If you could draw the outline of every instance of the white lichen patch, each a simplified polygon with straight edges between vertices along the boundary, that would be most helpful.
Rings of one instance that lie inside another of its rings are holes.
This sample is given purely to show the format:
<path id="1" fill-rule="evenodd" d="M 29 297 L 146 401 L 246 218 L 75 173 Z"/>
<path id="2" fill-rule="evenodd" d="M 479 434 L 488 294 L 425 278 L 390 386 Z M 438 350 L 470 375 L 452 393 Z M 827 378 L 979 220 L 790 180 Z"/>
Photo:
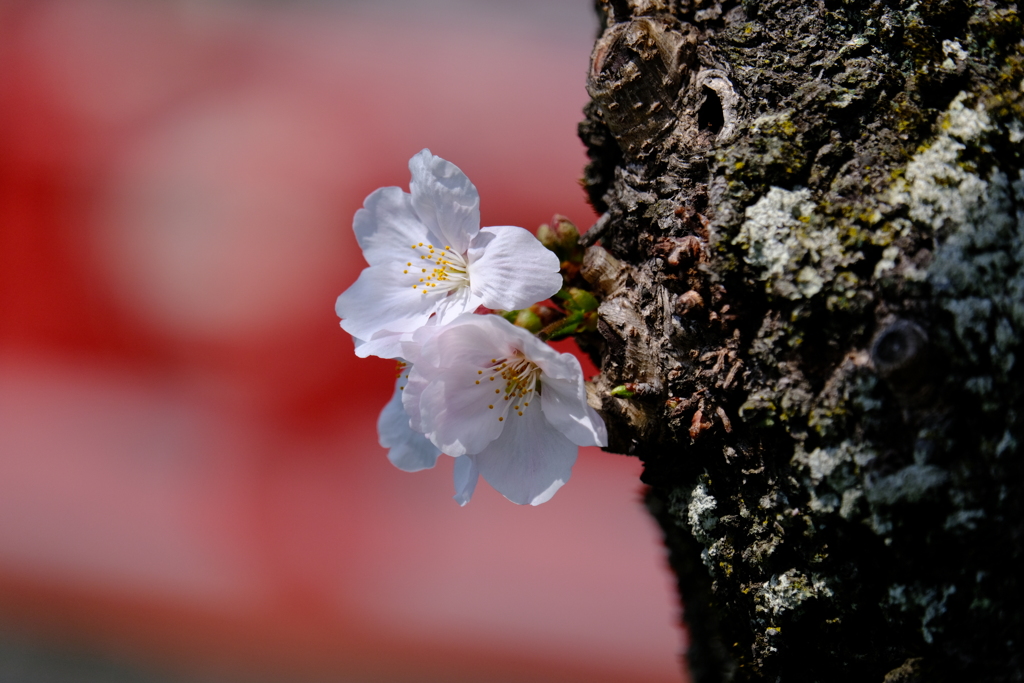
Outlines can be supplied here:
<path id="1" fill-rule="evenodd" d="M 927 643 L 934 643 L 935 637 L 942 629 L 941 618 L 947 611 L 946 603 L 949 597 L 957 592 L 954 585 L 946 585 L 940 589 L 932 588 L 926 588 L 920 585 L 911 585 L 895 584 L 889 587 L 887 603 L 903 612 L 917 612 L 920 616 L 922 638 Z"/>
<path id="2" fill-rule="evenodd" d="M 758 587 L 755 594 L 755 603 L 757 612 L 767 612 L 773 617 L 798 607 L 803 603 L 813 598 L 830 597 L 834 594 L 822 578 L 813 575 L 809 577 L 799 572 L 795 567 L 783 573 L 775 575 Z"/>
<path id="3" fill-rule="evenodd" d="M 797 447 L 791 462 L 795 467 L 802 468 L 808 473 L 811 483 L 816 486 L 829 478 L 833 478 L 842 465 L 851 464 L 850 470 L 868 463 L 875 457 L 874 451 L 864 445 L 845 440 L 836 446 L 815 448 L 810 454 Z M 850 472 L 843 472 L 843 481 L 835 482 L 837 490 L 845 490 Z"/>
<path id="4" fill-rule="evenodd" d="M 789 299 L 809 298 L 817 294 L 836 277 L 836 269 L 848 265 L 862 256 L 858 253 L 847 254 L 840 241 L 838 230 L 834 226 L 821 224 L 815 217 L 810 191 L 806 189 L 790 190 L 772 186 L 769 192 L 746 210 L 746 219 L 734 241 L 746 251 L 744 260 L 756 269 L 758 278 L 766 282 L 770 292 Z"/>
<path id="5" fill-rule="evenodd" d="M 967 106 L 968 94 L 960 92 L 940 119 L 939 134 L 907 164 L 904 176 L 891 187 L 884 199 L 894 208 L 905 207 L 910 220 L 931 233 L 937 244 L 926 278 L 944 308 L 951 314 L 959 349 L 972 364 L 990 361 L 996 372 L 995 381 L 1008 382 L 1019 348 L 1020 331 L 1024 330 L 1024 270 L 1018 266 L 1024 262 L 1024 215 L 1015 208 L 1024 205 L 1024 174 L 1013 180 L 997 167 L 978 168 L 979 151 L 985 153 L 1002 140 L 1014 140 L 1019 121 L 1002 131 L 980 104 Z M 970 386 L 983 391 L 991 390 L 991 379 L 981 379 Z"/>
<path id="6" fill-rule="evenodd" d="M 896 265 L 896 258 L 900 255 L 900 249 L 893 245 L 884 249 L 881 259 L 876 263 L 873 274 L 876 279 L 888 271 L 894 269 Z"/>
<path id="7" fill-rule="evenodd" d="M 812 481 L 818 483 L 834 471 L 839 464 L 853 460 L 846 449 L 842 448 L 828 449 L 816 448 L 807 457 L 806 463 L 809 468 Z"/>
<path id="8" fill-rule="evenodd" d="M 1022 125 L 1020 121 L 1014 120 L 1009 123 L 1007 127 L 1009 140 L 1012 144 L 1016 144 L 1024 140 L 1024 125 Z"/>
<path id="9" fill-rule="evenodd" d="M 945 39 L 942 43 L 942 51 L 946 58 L 941 64 L 941 68 L 948 71 L 955 70 L 957 62 L 962 62 L 970 56 L 959 42 L 960 41 Z"/>
<path id="10" fill-rule="evenodd" d="M 1002 437 L 996 446 L 995 453 L 997 457 L 1001 457 L 1005 455 L 1012 455 L 1016 453 L 1018 445 L 1017 439 L 1013 436 L 1009 430 L 1005 430 Z"/>
<path id="11" fill-rule="evenodd" d="M 860 503 L 864 496 L 862 489 L 855 488 L 844 491 L 842 496 L 842 500 L 839 512 L 840 516 L 846 519 L 851 519 L 858 514 L 860 507 Z"/>
<path id="12" fill-rule="evenodd" d="M 982 135 L 991 130 L 992 125 L 988 116 L 980 106 L 972 109 L 964 106 L 967 95 L 961 91 L 953 101 L 939 123 L 942 133 L 908 163 L 903 177 L 896 181 L 884 198 L 891 206 L 906 206 L 911 220 L 929 225 L 938 235 L 968 221 L 974 207 L 984 200 L 988 184 L 974 172 L 958 163 L 962 152 Z"/>
<path id="13" fill-rule="evenodd" d="M 1024 201 L 1024 174 L 1013 184 L 998 168 L 989 175 L 988 194 L 969 207 L 968 219 L 950 230 L 935 253 L 935 259 L 929 271 L 929 280 L 943 301 L 943 306 L 954 315 L 955 332 L 974 361 L 988 354 L 1005 377 L 1014 364 L 1019 335 L 1015 332 L 1024 329 L 1024 274 L 1018 266 L 1024 262 L 1024 213 L 1015 213 L 1014 204 L 1021 206 Z"/>
<path id="14" fill-rule="evenodd" d="M 962 61 L 967 59 L 969 55 L 963 48 L 959 41 L 946 39 L 942 43 L 942 49 L 945 56 L 955 58 Z"/>
<path id="15" fill-rule="evenodd" d="M 718 519 L 713 513 L 717 506 L 717 501 L 709 492 L 705 483 L 700 483 L 691 491 L 686 513 L 691 532 L 695 538 L 703 542 L 710 540 L 708 533 L 717 525 Z"/>
<path id="16" fill-rule="evenodd" d="M 826 514 L 837 512 L 845 519 L 851 519 L 864 513 L 865 496 L 864 487 L 868 485 L 863 476 L 863 468 L 876 458 L 877 454 L 870 446 L 851 440 L 845 440 L 836 445 L 816 448 L 808 453 L 798 446 L 790 462 L 802 474 L 810 494 L 807 505 L 814 512 Z"/>
<path id="17" fill-rule="evenodd" d="M 713 514 L 717 506 L 717 501 L 711 494 L 706 483 L 700 482 L 691 490 L 677 488 L 670 493 L 668 510 L 679 527 L 690 530 L 695 538 L 704 543 L 710 543 L 712 539 L 709 533 L 718 523 L 718 518 Z"/>
<path id="18" fill-rule="evenodd" d="M 978 140 L 985 133 L 990 132 L 993 128 L 993 123 L 980 102 L 973 108 L 967 108 L 964 103 L 969 99 L 968 93 L 961 91 L 953 100 L 940 121 L 940 126 L 945 133 L 966 142 Z"/>
<path id="19" fill-rule="evenodd" d="M 798 129 L 792 121 L 790 109 L 785 111 L 769 114 L 759 117 L 752 122 L 750 128 L 750 132 L 755 135 L 773 135 L 790 136 L 796 133 Z"/>
<path id="20" fill-rule="evenodd" d="M 961 530 L 969 532 L 976 530 L 980 522 L 985 519 L 986 515 L 985 510 L 975 509 L 961 510 L 947 516 L 944 527 L 947 531 L 952 530 Z"/>
<path id="21" fill-rule="evenodd" d="M 811 490 L 808 502 L 808 506 L 810 510 L 817 513 L 828 514 L 833 512 L 841 505 L 841 501 L 838 495 L 830 492 L 819 495 L 815 492 Z"/>
<path id="22" fill-rule="evenodd" d="M 945 470 L 931 465 L 913 464 L 905 467 L 892 474 L 875 480 L 866 488 L 866 496 L 875 505 L 893 505 L 903 502 L 918 502 L 934 494 L 950 477 Z"/>

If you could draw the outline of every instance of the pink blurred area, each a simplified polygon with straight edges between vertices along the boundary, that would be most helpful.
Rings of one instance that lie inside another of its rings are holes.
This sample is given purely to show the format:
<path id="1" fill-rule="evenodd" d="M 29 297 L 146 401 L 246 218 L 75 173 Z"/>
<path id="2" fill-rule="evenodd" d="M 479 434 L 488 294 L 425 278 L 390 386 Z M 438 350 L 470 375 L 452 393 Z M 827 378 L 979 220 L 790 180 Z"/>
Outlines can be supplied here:
<path id="1" fill-rule="evenodd" d="M 424 146 L 459 165 L 481 190 L 483 223 L 537 226 L 559 211 L 585 227 L 595 219 L 576 181 L 587 158 L 574 130 L 586 97 L 582 84 L 595 25 L 589 0 L 513 3 L 250 3 L 195 0 L 0 0 L 0 628 L 57 650 L 74 649 L 187 680 L 566 681 L 653 683 L 680 681 L 677 607 L 658 532 L 641 507 L 637 460 L 583 449 L 570 482 L 545 506 L 515 507 L 483 484 L 465 509 L 452 502 L 451 460 L 443 457 L 435 470 L 408 475 L 393 468 L 376 442 L 375 418 L 391 392 L 393 363 L 357 359 L 333 312 L 333 301 L 364 265 L 350 229 L 352 215 L 369 192 L 382 185 L 408 186 L 407 159 Z"/>

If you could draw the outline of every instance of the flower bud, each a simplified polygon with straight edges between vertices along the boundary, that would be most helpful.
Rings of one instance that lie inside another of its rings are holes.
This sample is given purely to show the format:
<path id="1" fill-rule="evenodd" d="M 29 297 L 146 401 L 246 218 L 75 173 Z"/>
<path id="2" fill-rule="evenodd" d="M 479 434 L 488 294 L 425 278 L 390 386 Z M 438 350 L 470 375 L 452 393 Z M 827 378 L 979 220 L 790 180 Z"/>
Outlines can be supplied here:
<path id="1" fill-rule="evenodd" d="M 583 251 L 579 245 L 579 232 L 576 226 L 565 217 L 556 214 L 553 219 L 554 227 L 544 223 L 538 228 L 537 237 L 543 245 L 556 254 L 561 262 L 566 262 L 577 265 L 582 261 Z"/>
<path id="2" fill-rule="evenodd" d="M 545 223 L 540 225 L 537 232 L 537 238 L 546 248 L 557 253 L 558 251 L 558 236 L 551 226 Z"/>
<path id="3" fill-rule="evenodd" d="M 528 309 L 538 316 L 543 326 L 546 326 L 552 323 L 556 320 L 561 317 L 561 312 L 549 306 L 542 304 L 535 304 Z"/>
<path id="4" fill-rule="evenodd" d="M 557 242 L 559 246 L 565 253 L 565 258 L 562 260 L 568 260 L 579 262 L 582 257 L 582 253 L 576 254 L 579 250 L 578 245 L 580 234 L 577 227 L 567 218 L 556 214 L 553 219 L 555 223 L 554 232 L 557 238 Z"/>
<path id="5" fill-rule="evenodd" d="M 533 333 L 539 332 L 543 326 L 542 320 L 537 313 L 530 309 L 524 309 L 517 312 L 516 318 L 512 322 L 517 326 L 525 329 Z"/>
<path id="6" fill-rule="evenodd" d="M 569 288 L 561 290 L 555 295 L 567 310 L 572 311 L 587 312 L 594 311 L 598 308 L 599 302 L 591 293 L 585 290 L 577 288 Z"/>

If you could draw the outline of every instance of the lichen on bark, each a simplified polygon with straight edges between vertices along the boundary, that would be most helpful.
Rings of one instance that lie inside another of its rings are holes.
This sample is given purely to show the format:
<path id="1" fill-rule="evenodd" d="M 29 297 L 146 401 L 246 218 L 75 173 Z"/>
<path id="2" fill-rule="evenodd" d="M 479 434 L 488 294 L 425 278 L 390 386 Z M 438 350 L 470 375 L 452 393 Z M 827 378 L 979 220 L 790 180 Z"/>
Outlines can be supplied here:
<path id="1" fill-rule="evenodd" d="M 827 1 L 607 0 L 597 4 L 604 22 L 588 76 L 589 103 L 579 130 L 591 157 L 583 182 L 601 218 L 584 239 L 602 244 L 589 249 L 581 270 L 601 298 L 598 334 L 580 341 L 602 364 L 593 395 L 609 425 L 610 449 L 642 459 L 649 507 L 662 526 L 686 607 L 690 668 L 696 681 L 1022 681 L 1021 584 L 1015 576 L 1022 559 L 1021 364 L 1017 363 L 1024 326 L 1024 44 L 1017 5 L 993 0 Z"/>

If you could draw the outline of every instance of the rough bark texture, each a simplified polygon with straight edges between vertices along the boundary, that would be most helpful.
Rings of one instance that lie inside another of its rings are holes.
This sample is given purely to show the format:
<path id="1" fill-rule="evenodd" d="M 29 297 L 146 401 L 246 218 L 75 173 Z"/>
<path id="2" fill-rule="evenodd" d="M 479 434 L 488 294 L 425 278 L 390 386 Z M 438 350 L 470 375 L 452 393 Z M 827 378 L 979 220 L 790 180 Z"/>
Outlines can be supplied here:
<path id="1" fill-rule="evenodd" d="M 609 0 L 598 4 L 605 24 L 594 51 L 587 87 L 592 97 L 579 131 L 592 156 L 584 181 L 593 203 L 604 215 L 583 239 L 603 244 L 588 250 L 582 273 L 601 296 L 599 333 L 583 341 L 603 367 L 593 395 L 610 425 L 611 450 L 642 458 L 649 506 L 664 530 L 691 634 L 689 661 L 695 681 L 1020 681 L 1024 675 L 1020 571 L 1022 563 L 1021 342 L 1024 325 L 1024 45 L 1020 17 L 1014 3 L 978 0 L 824 1 Z"/>

